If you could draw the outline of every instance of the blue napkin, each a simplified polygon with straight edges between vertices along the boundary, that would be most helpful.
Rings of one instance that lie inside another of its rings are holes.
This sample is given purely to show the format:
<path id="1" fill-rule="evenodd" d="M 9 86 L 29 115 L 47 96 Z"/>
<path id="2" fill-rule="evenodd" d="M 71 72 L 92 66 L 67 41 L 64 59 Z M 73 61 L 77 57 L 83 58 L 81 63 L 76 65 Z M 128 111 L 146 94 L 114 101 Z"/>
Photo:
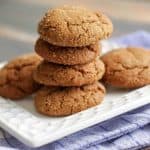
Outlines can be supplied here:
<path id="1" fill-rule="evenodd" d="M 61 139 L 57 141 L 36 149 L 37 150 L 128 150 L 134 150 L 139 149 L 146 146 L 150 146 L 150 104 L 141 108 L 112 119 L 99 124 L 93 126 L 78 132 Z M 142 31 L 141 31 L 126 36 L 114 39 L 111 39 L 110 42 L 114 42 L 123 45 L 132 46 L 136 46 L 141 47 L 150 48 L 150 34 L 146 32 Z M 33 148 L 30 148 L 26 146 L 17 140 L 13 137 L 8 137 L 6 136 L 4 131 L 2 132 L 3 138 L 0 139 L 0 150 L 3 146 L 4 149 L 8 148 L 23 150 L 33 150 Z"/>

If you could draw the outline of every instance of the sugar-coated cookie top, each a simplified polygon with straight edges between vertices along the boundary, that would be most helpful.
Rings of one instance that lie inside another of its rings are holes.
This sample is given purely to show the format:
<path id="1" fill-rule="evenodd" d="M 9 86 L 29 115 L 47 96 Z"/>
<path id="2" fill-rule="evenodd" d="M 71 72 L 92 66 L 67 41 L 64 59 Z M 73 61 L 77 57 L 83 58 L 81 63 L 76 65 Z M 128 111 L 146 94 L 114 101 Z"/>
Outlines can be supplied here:
<path id="1" fill-rule="evenodd" d="M 31 94 L 37 90 L 40 86 L 33 80 L 32 75 L 33 71 L 37 66 L 40 62 L 42 60 L 41 57 L 35 54 L 25 54 L 27 55 L 20 56 L 14 59 L 9 62 L 1 69 L 0 70 L 0 96 L 1 96 L 15 100 L 23 98 Z"/>
<path id="2" fill-rule="evenodd" d="M 89 85 L 87 85 L 80 87 L 44 87 L 40 89 L 37 93 L 35 97 L 35 106 L 38 112 L 50 116 L 64 116 L 73 114 L 84 110 L 97 105 L 101 103 L 105 94 L 105 88 L 101 83 L 97 82 L 94 83 Z"/>
<path id="3" fill-rule="evenodd" d="M 129 47 L 127 48 L 122 48 L 114 50 L 106 54 L 102 57 L 102 59 L 105 65 L 106 69 L 106 71 L 104 77 L 104 81 L 109 84 L 123 88 L 135 88 L 140 87 L 145 85 L 150 84 L 150 51 L 139 48 Z"/>
<path id="4" fill-rule="evenodd" d="M 55 46 L 41 39 L 39 39 L 36 41 L 35 48 L 36 53 L 42 57 L 49 62 L 56 63 L 56 64 L 73 65 L 84 64 L 88 63 L 92 61 L 100 54 L 101 50 L 101 44 L 99 43 L 98 42 L 92 45 L 83 47 L 65 47 Z"/>
<path id="5" fill-rule="evenodd" d="M 64 6 L 59 8 L 51 9 L 47 12 L 40 22 L 38 27 L 38 31 L 41 37 L 42 38 L 52 44 L 60 46 L 68 46 L 72 47 L 83 46 L 89 45 L 94 43 L 101 39 L 107 38 L 111 35 L 113 28 L 111 21 L 109 20 L 107 16 L 106 16 L 100 12 L 94 12 L 82 7 Z"/>
<path id="6" fill-rule="evenodd" d="M 80 86 L 90 84 L 96 81 L 101 79 L 105 71 L 105 68 L 103 62 L 97 57 L 96 59 L 91 62 L 87 64 L 81 65 L 74 65 L 70 66 L 66 65 L 61 65 L 52 63 L 45 61 L 41 62 L 35 70 L 33 75 L 35 80 L 36 81 L 42 84 L 50 86 Z"/>

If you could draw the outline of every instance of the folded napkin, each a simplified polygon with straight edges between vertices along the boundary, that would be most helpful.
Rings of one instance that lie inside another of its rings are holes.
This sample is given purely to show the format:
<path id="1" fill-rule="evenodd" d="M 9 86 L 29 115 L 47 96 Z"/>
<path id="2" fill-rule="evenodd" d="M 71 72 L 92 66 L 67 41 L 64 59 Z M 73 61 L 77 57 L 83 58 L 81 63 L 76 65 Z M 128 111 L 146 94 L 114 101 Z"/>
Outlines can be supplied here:
<path id="1" fill-rule="evenodd" d="M 36 149 L 37 150 L 134 150 L 142 148 L 146 146 L 150 146 L 150 104 L 143 107 L 133 111 L 112 119 L 85 129 L 83 130 L 68 136 L 57 141 Z M 142 31 L 119 38 L 109 40 L 111 42 L 123 45 L 132 46 L 136 46 L 141 47 L 150 48 L 150 34 L 146 32 Z M 33 148 L 30 148 L 26 146 L 17 140 L 13 137 L 9 136 L 2 130 L 0 141 L 0 149 L 9 149 L 9 148 L 13 150 L 33 150 Z"/>

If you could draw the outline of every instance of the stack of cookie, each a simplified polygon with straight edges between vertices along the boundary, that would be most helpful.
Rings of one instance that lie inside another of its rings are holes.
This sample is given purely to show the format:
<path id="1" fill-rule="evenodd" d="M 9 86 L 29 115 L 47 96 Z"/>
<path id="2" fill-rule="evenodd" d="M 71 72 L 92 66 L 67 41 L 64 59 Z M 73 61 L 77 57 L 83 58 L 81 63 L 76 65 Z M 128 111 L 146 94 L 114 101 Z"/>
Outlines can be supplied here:
<path id="1" fill-rule="evenodd" d="M 39 64 L 34 73 L 34 79 L 39 83 L 45 86 L 36 94 L 35 99 L 35 106 L 39 112 L 51 116 L 63 116 L 72 114 L 78 112 L 96 105 L 101 103 L 105 93 L 105 89 L 102 84 L 98 82 L 103 76 L 105 69 L 103 62 L 100 60 L 99 56 L 101 47 L 99 47 L 99 40 L 109 37 L 112 32 L 112 24 L 110 20 L 102 13 L 92 12 L 84 8 L 78 7 L 74 7 L 64 6 L 64 7 L 53 9 L 48 11 L 39 23 L 38 30 L 40 37 L 37 41 L 35 45 L 35 49 L 36 53 L 45 59 Z"/>

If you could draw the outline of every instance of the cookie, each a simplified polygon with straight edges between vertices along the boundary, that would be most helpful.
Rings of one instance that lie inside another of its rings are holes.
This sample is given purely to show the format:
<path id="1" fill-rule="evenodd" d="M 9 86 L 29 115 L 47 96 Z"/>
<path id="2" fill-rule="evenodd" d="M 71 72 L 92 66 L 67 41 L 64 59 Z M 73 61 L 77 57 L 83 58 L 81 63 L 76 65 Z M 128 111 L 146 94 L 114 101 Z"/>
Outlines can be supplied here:
<path id="1" fill-rule="evenodd" d="M 35 50 L 37 54 L 41 56 L 46 60 L 50 62 L 57 63 L 57 64 L 72 65 L 83 64 L 88 63 L 95 59 L 100 53 L 99 43 L 96 43 L 96 44 L 84 47 L 61 47 L 52 45 L 45 41 L 41 39 L 38 39 L 35 45 Z"/>
<path id="2" fill-rule="evenodd" d="M 97 105 L 101 103 L 105 94 L 105 89 L 103 85 L 97 82 L 90 85 L 86 85 L 81 87 L 44 87 L 40 90 L 37 93 L 35 97 L 35 106 L 38 112 L 39 112 L 46 115 L 53 116 L 64 116 L 73 114 L 89 108 Z"/>
<path id="3" fill-rule="evenodd" d="M 139 48 L 127 47 L 129 48 L 122 48 L 114 50 L 106 54 L 102 57 L 103 62 L 105 63 L 106 71 L 104 76 L 104 80 L 105 82 L 114 86 L 120 87 L 123 88 L 136 88 L 141 87 L 145 85 L 150 84 L 150 51 Z"/>
<path id="4" fill-rule="evenodd" d="M 52 86 L 81 86 L 86 84 L 90 84 L 102 78 L 103 75 L 105 70 L 103 62 L 98 58 L 97 59 L 88 64 L 82 65 L 76 65 L 70 66 L 62 65 L 51 63 L 44 61 L 38 65 L 39 66 L 35 69 L 33 77 L 34 77 L 35 81 L 36 81 L 42 84 Z"/>
<path id="5" fill-rule="evenodd" d="M 24 98 L 24 97 L 29 95 L 36 91 L 39 87 L 39 84 L 34 81 L 32 77 L 33 70 L 35 69 L 41 60 L 41 59 L 38 55 L 34 54 L 27 54 L 29 55 L 24 55 L 17 58 L 9 62 L 0 70 L 0 96 L 2 96 L 6 98 L 15 99 L 13 100 Z"/>
<path id="6" fill-rule="evenodd" d="M 39 23 L 38 27 L 38 31 L 42 39 L 54 45 L 68 47 L 80 47 L 89 45 L 94 44 L 99 40 L 108 38 L 111 34 L 113 30 L 113 26 L 111 22 L 107 16 L 100 12 L 96 12 L 96 13 L 86 9 L 87 8 L 68 6 L 58 8 L 54 9 L 50 9 L 45 15 Z"/>

